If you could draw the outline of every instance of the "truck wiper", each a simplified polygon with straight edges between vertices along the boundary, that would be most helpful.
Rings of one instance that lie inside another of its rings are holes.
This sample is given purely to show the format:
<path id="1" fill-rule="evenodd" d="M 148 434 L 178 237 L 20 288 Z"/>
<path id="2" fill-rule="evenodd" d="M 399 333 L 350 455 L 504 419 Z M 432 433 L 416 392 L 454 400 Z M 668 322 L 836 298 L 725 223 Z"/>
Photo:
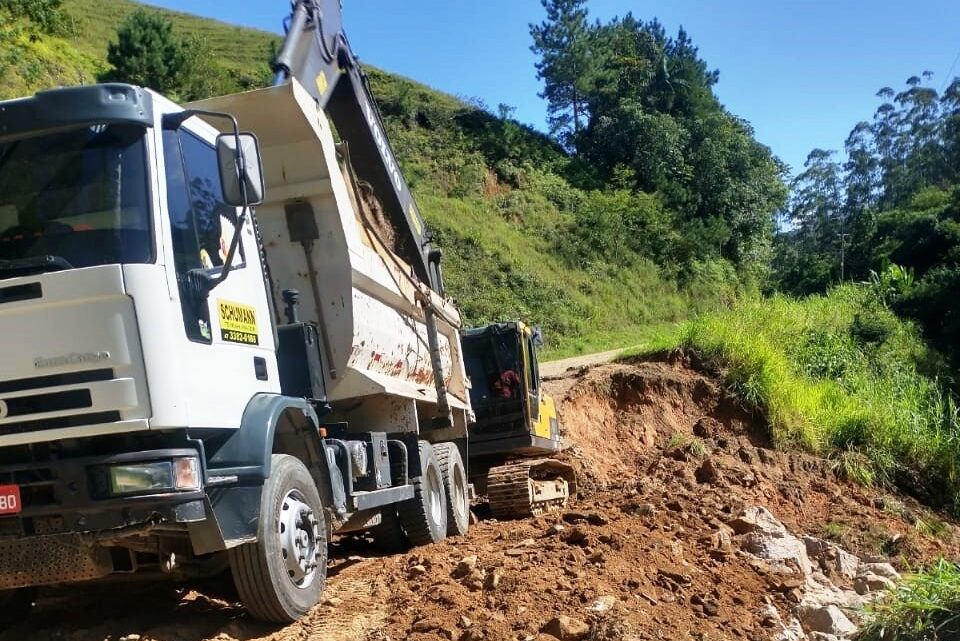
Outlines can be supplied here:
<path id="1" fill-rule="evenodd" d="M 29 276 L 43 273 L 73 269 L 73 265 L 65 259 L 58 256 L 47 255 L 30 257 L 12 260 L 0 260 L 0 275 L 6 278 Z"/>

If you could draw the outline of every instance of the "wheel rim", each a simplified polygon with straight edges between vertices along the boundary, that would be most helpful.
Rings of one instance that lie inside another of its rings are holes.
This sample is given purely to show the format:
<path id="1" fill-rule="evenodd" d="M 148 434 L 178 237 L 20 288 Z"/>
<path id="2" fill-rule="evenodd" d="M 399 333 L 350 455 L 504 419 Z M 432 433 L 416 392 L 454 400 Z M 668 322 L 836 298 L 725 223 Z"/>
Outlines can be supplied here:
<path id="1" fill-rule="evenodd" d="M 431 520 L 438 528 L 442 523 L 444 509 L 443 504 L 443 485 L 438 472 L 435 468 L 429 468 L 427 475 L 428 482 L 427 485 L 430 515 Z"/>
<path id="2" fill-rule="evenodd" d="M 317 576 L 322 552 L 320 542 L 319 524 L 312 508 L 308 505 L 304 496 L 299 490 L 294 489 L 288 492 L 281 502 L 278 523 L 280 550 L 288 578 L 293 584 L 300 588 L 307 588 L 313 583 Z"/>
<path id="3" fill-rule="evenodd" d="M 461 472 L 461 468 L 457 467 L 453 469 L 453 488 L 452 497 L 455 502 L 453 508 L 456 514 L 465 510 L 467 499 L 464 476 Z"/>

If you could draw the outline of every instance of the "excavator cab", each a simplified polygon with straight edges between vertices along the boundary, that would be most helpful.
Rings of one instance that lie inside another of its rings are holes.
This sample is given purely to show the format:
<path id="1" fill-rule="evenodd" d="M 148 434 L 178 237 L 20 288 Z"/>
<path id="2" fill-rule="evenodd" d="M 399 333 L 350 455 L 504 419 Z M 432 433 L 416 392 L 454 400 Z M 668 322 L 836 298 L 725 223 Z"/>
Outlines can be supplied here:
<path id="1" fill-rule="evenodd" d="M 521 518 L 561 509 L 576 492 L 575 472 L 567 463 L 543 457 L 554 455 L 562 449 L 556 401 L 544 392 L 539 372 L 538 349 L 542 343 L 539 331 L 519 321 L 514 321 L 461 331 L 461 342 L 467 374 L 471 381 L 471 403 L 477 421 L 470 426 L 468 438 L 470 478 L 479 494 L 487 497 L 491 513 L 496 518 Z"/>
<path id="2" fill-rule="evenodd" d="M 543 392 L 539 371 L 537 352 L 540 332 L 516 320 L 462 331 L 462 343 L 466 369 L 472 385 L 470 400 L 477 418 L 470 435 L 470 450 L 472 456 L 506 455 L 531 456 L 556 453 L 560 448 L 559 425 L 555 402 Z"/>

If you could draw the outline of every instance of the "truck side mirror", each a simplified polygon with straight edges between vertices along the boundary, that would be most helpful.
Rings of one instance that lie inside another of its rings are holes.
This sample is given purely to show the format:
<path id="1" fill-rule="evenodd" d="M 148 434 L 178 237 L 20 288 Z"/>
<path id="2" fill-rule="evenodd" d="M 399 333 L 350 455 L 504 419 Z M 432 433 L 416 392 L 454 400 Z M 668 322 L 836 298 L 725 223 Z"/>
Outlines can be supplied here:
<path id="1" fill-rule="evenodd" d="M 217 152 L 224 202 L 230 206 L 241 207 L 259 205 L 264 201 L 265 185 L 258 139 L 251 133 L 239 133 L 240 148 L 237 144 L 238 137 L 234 133 L 226 133 L 217 136 Z"/>

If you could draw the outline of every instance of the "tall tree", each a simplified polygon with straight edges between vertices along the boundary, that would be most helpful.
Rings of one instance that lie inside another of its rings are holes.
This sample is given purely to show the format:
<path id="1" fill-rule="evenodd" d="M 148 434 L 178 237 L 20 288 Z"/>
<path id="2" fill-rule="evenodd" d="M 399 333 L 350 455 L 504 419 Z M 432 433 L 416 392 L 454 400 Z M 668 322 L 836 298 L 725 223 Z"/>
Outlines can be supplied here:
<path id="1" fill-rule="evenodd" d="M 545 83 L 541 95 L 548 103 L 548 115 L 551 132 L 569 149 L 573 149 L 587 118 L 585 97 L 592 79 L 591 65 L 590 30 L 587 20 L 586 0 L 541 0 L 547 14 L 547 19 L 539 25 L 529 24 L 534 43 L 531 50 L 541 57 L 536 66 L 539 79 Z"/>
<path id="2" fill-rule="evenodd" d="M 857 124 L 849 135 L 845 143 L 847 159 L 843 166 L 843 183 L 844 195 L 843 214 L 845 221 L 845 231 L 849 236 L 849 250 L 846 257 L 846 273 L 856 279 L 865 279 L 869 273 L 873 249 L 871 240 L 876 231 L 875 207 L 881 195 L 881 188 L 879 168 L 880 163 L 875 153 L 871 125 L 865 121 Z"/>
<path id="3" fill-rule="evenodd" d="M 187 53 L 184 44 L 175 36 L 172 22 L 155 12 L 139 9 L 128 16 L 118 29 L 118 41 L 109 45 L 107 59 L 114 69 L 107 74 L 108 79 L 146 86 L 162 93 L 176 93 L 181 86 L 181 75 L 187 63 Z"/>

